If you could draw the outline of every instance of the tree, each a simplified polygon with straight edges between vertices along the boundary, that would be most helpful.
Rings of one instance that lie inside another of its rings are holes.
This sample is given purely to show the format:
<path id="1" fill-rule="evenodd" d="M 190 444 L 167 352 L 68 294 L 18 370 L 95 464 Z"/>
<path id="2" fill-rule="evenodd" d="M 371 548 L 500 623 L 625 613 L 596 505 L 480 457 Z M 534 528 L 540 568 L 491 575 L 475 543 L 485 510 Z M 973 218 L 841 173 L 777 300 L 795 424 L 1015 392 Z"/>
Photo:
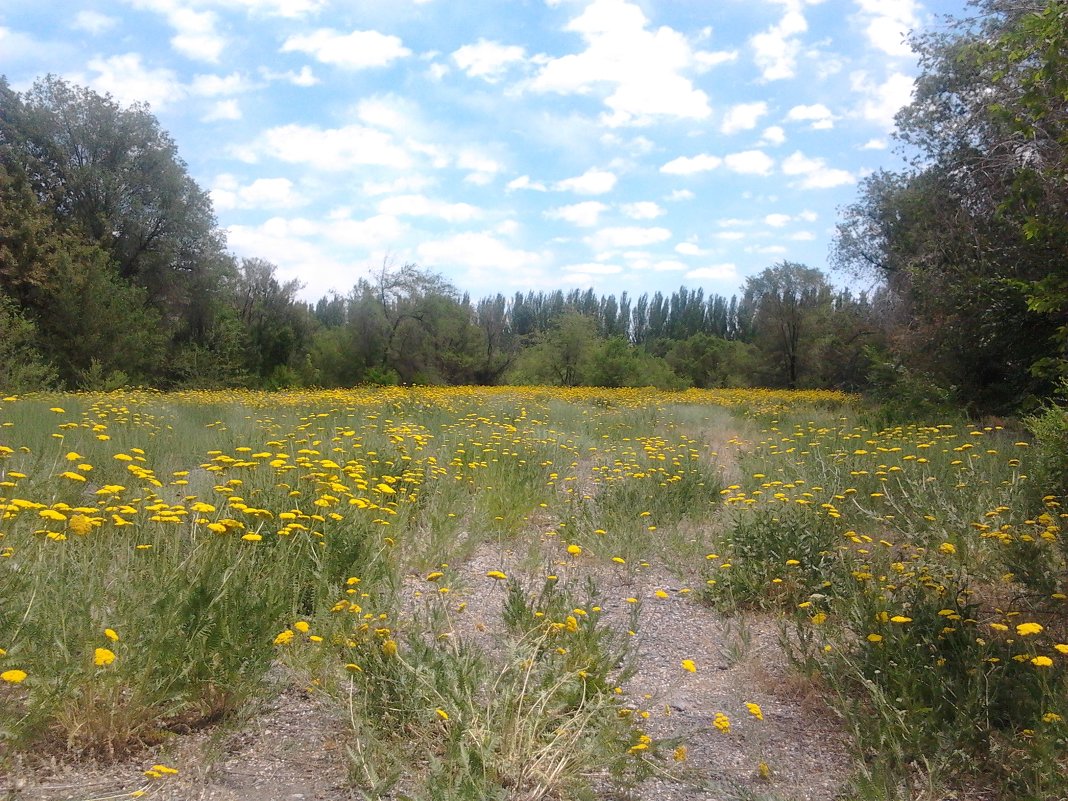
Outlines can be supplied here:
<path id="1" fill-rule="evenodd" d="M 756 332 L 756 341 L 766 356 L 767 376 L 771 382 L 791 388 L 798 388 L 808 377 L 813 353 L 821 335 L 826 315 L 831 308 L 832 289 L 821 271 L 799 264 L 785 261 L 747 279 L 745 287 L 745 301 L 752 310 L 752 324 Z"/>

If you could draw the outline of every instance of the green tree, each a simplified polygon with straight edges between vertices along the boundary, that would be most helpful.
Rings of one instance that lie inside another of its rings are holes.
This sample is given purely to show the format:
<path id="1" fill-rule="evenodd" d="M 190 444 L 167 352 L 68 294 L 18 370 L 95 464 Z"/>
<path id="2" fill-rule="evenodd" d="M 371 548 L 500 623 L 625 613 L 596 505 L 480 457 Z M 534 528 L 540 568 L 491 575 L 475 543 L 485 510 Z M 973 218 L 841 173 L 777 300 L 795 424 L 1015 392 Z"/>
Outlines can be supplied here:
<path id="1" fill-rule="evenodd" d="M 755 342 L 765 358 L 765 378 L 771 383 L 794 389 L 811 381 L 814 357 L 825 330 L 826 319 L 831 310 L 832 289 L 821 271 L 796 263 L 785 261 L 748 278 L 745 285 L 745 302 L 752 310 L 752 325 L 755 332 Z"/>

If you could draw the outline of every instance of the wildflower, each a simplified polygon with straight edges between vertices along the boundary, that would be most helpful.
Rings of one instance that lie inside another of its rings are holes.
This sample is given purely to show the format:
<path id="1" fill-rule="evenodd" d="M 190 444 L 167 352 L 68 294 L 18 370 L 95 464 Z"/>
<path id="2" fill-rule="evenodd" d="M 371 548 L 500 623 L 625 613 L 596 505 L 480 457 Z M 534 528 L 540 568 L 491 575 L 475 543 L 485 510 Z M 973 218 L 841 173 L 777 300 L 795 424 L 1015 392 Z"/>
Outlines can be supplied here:
<path id="1" fill-rule="evenodd" d="M 94 652 L 94 665 L 101 667 L 107 666 L 111 664 L 115 661 L 116 657 L 115 653 L 106 648 L 96 648 Z"/>
<path id="2" fill-rule="evenodd" d="M 811 616 L 810 620 L 813 625 L 822 625 L 826 621 L 827 617 L 826 613 L 818 612 Z"/>
<path id="3" fill-rule="evenodd" d="M 882 641 L 883 637 L 876 633 L 872 633 L 867 635 L 867 641 L 874 643 L 878 643 Z"/>
<path id="4" fill-rule="evenodd" d="M 274 645 L 286 645 L 291 642 L 295 634 L 291 629 L 286 629 L 275 637 L 273 641 Z"/>
<path id="5" fill-rule="evenodd" d="M 68 521 L 68 528 L 77 535 L 83 536 L 89 533 L 93 527 L 93 523 L 91 519 L 82 514 L 77 514 L 70 517 Z"/>
<path id="6" fill-rule="evenodd" d="M 257 542 L 262 540 L 262 535 L 255 533 L 250 532 L 243 535 L 241 539 L 245 541 L 253 542 Z"/>
<path id="7" fill-rule="evenodd" d="M 503 572 L 499 570 L 491 570 L 486 573 L 486 576 L 495 580 L 503 580 L 507 579 L 507 575 Z"/>
<path id="8" fill-rule="evenodd" d="M 661 599 L 666 599 L 670 597 L 668 593 L 661 589 L 657 589 L 654 594 L 657 597 Z"/>
<path id="9" fill-rule="evenodd" d="M 745 705 L 750 714 L 756 719 L 761 721 L 764 719 L 761 707 L 757 703 L 747 702 Z"/>
<path id="10" fill-rule="evenodd" d="M 571 544 L 567 546 L 567 551 L 569 555 L 576 556 L 581 555 L 582 551 L 581 546 L 575 544 Z"/>
<path id="11" fill-rule="evenodd" d="M 944 542 L 938 546 L 938 550 L 942 553 L 947 555 L 951 555 L 955 554 L 957 549 L 952 543 Z"/>
<path id="12" fill-rule="evenodd" d="M 382 644 L 381 648 L 384 655 L 388 657 L 392 657 L 396 655 L 398 650 L 398 646 L 396 641 L 392 639 L 387 639 Z"/>
<path id="13" fill-rule="evenodd" d="M 309 623 L 305 621 L 301 620 L 294 623 L 292 628 L 302 633 L 306 633 L 309 631 L 310 627 Z"/>
<path id="14" fill-rule="evenodd" d="M 717 712 L 713 721 L 713 726 L 723 733 L 729 733 L 730 727 L 730 722 L 728 717 L 722 712 Z"/>
<path id="15" fill-rule="evenodd" d="M 1068 655 L 1068 644 L 1060 643 L 1054 645 L 1055 649 L 1062 654 Z"/>
<path id="16" fill-rule="evenodd" d="M 426 577 L 426 581 L 434 582 L 443 577 L 444 573 L 441 571 L 431 571 Z"/>
<path id="17" fill-rule="evenodd" d="M 120 639 L 118 634 L 111 628 L 107 628 L 103 631 L 106 638 L 112 641 L 117 641 Z"/>
<path id="18" fill-rule="evenodd" d="M 1051 724 L 1061 722 L 1063 719 L 1061 715 L 1051 712 L 1047 712 L 1049 713 L 1044 714 L 1042 718 L 1043 722 Z"/>
<path id="19" fill-rule="evenodd" d="M 11 669 L 0 673 L 0 680 L 7 683 L 16 684 L 20 683 L 26 679 L 28 675 L 26 672 L 18 669 Z"/>
<path id="20" fill-rule="evenodd" d="M 890 622 L 900 624 L 904 624 L 912 622 L 912 618 L 906 616 L 900 615 L 896 615 L 890 618 Z"/>
<path id="21" fill-rule="evenodd" d="M 435 708 L 435 714 L 443 721 L 448 721 L 449 717 L 448 713 L 444 710 L 440 708 Z"/>
<path id="22" fill-rule="evenodd" d="M 1035 667 L 1051 667 L 1053 663 L 1052 659 L 1043 655 L 1033 657 L 1030 661 Z"/>
<path id="23" fill-rule="evenodd" d="M 684 659 L 681 664 L 682 668 L 688 672 L 695 673 L 697 669 L 695 664 L 693 660 L 689 659 Z"/>
<path id="24" fill-rule="evenodd" d="M 1019 636 L 1027 636 L 1037 634 L 1043 631 L 1044 627 L 1037 623 L 1031 622 L 1027 622 L 1016 625 L 1016 631 Z"/>
<path id="25" fill-rule="evenodd" d="M 687 757 L 687 747 L 684 745 L 680 745 L 674 749 L 673 756 L 674 761 L 679 762 L 685 761 Z"/>

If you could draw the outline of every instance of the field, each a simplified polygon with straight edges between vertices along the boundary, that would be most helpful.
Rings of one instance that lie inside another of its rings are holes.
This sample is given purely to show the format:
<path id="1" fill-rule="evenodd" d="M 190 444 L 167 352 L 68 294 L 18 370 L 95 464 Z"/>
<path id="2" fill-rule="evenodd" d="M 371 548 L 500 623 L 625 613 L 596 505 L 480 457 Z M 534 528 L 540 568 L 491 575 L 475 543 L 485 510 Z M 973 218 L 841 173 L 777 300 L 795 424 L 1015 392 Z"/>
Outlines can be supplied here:
<path id="1" fill-rule="evenodd" d="M 1035 493 L 1028 478 L 1032 448 L 1025 433 L 960 421 L 887 425 L 853 398 L 833 392 L 385 388 L 285 393 L 123 393 L 9 397 L 0 402 L 0 782 L 11 798 L 291 798 L 523 798 L 938 799 L 1055 799 L 1068 792 L 1068 566 L 1060 499 Z M 224 786 L 218 777 L 244 759 L 260 777 Z M 290 725 L 297 753 L 274 753 Z"/>

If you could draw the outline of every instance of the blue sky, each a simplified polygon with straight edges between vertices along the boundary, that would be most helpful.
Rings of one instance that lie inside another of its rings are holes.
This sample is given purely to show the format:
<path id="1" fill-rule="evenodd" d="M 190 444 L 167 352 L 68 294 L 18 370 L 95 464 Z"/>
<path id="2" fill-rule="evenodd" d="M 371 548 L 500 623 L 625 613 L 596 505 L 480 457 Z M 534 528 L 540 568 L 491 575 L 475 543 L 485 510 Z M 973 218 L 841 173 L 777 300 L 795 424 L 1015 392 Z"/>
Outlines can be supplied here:
<path id="1" fill-rule="evenodd" d="M 383 262 L 411 262 L 440 273 L 471 295 L 590 286 L 603 293 L 669 291 L 683 285 L 729 296 L 752 274 L 785 258 L 825 270 L 838 208 L 855 199 L 859 180 L 875 169 L 902 165 L 889 137 L 894 112 L 909 99 L 917 59 L 902 39 L 906 30 L 944 27 L 940 14 L 963 15 L 963 2 L 903 0 L 344 0 L 24 0 L 0 7 L 0 70 L 19 91 L 48 71 L 112 95 L 121 103 L 146 102 L 175 140 L 192 176 L 209 192 L 233 253 L 272 260 L 283 278 L 300 278 L 308 300 L 334 289 L 342 293 Z"/>

